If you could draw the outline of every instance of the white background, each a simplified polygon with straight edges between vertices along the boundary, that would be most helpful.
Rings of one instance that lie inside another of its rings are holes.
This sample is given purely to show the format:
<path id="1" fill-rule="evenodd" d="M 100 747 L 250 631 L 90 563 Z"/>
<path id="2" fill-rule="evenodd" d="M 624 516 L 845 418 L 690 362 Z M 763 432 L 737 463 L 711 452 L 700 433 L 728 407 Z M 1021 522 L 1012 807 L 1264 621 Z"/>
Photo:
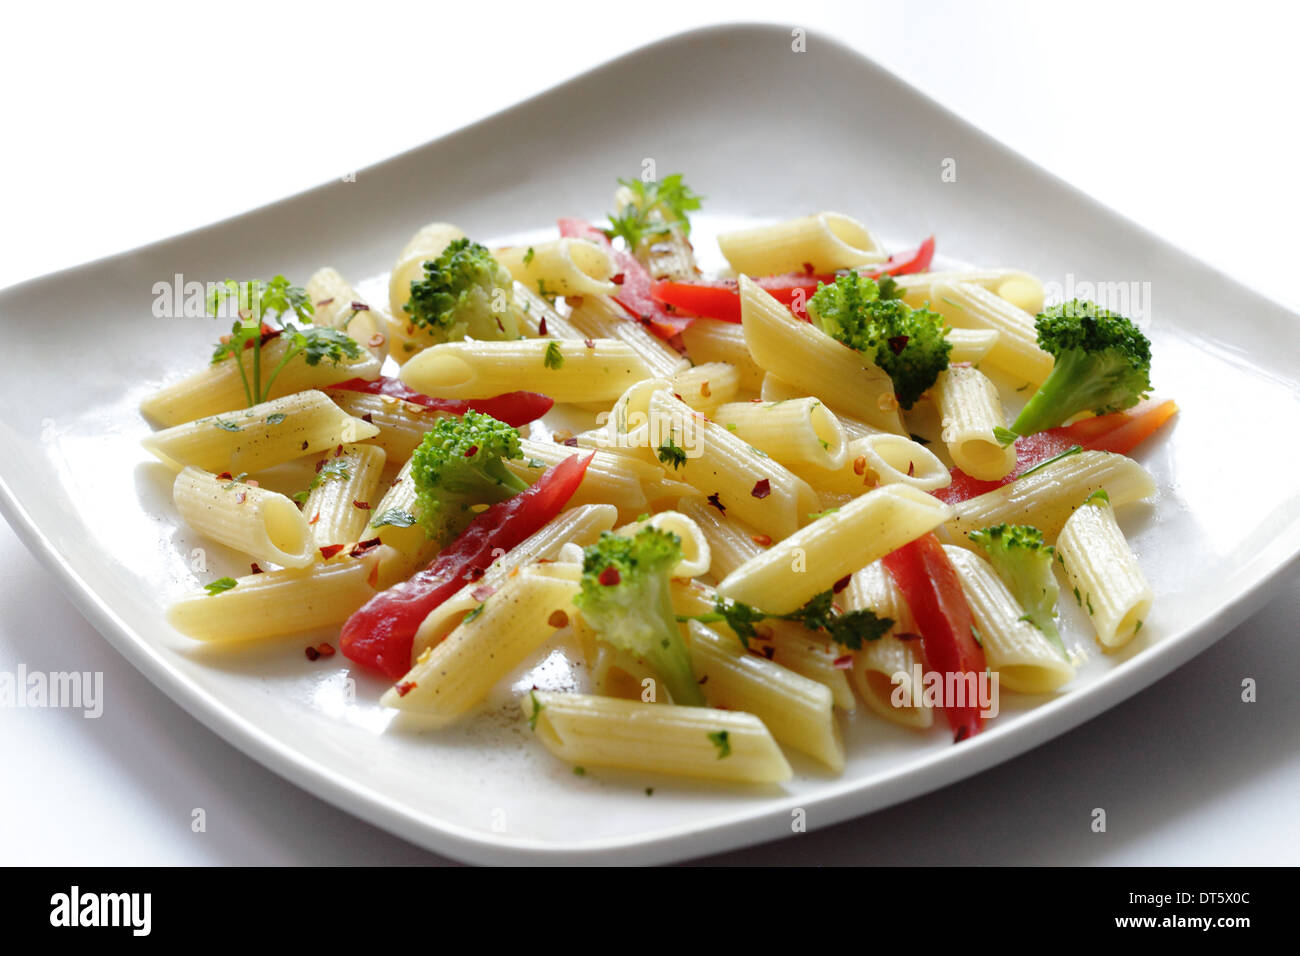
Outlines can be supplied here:
<path id="1" fill-rule="evenodd" d="M 1296 19 L 1283 4 L 892 3 L 617 4 L 312 4 L 310 12 L 234 2 L 212 7 L 42 4 L 8 11 L 0 78 L 5 136 L 0 148 L 0 287 L 184 231 L 337 177 L 481 117 L 645 42 L 704 23 L 758 19 L 835 34 L 1028 157 L 1216 267 L 1299 310 L 1292 225 L 1299 220 Z M 870 817 L 714 859 L 734 863 L 1295 863 L 1300 861 L 1300 733 L 1299 574 L 1292 572 L 1282 596 L 1219 644 L 1141 695 L 1048 745 L 965 782 Z M 335 810 L 263 769 L 193 721 L 122 660 L 60 595 L 52 579 L 0 523 L 0 670 L 103 670 L 108 705 L 98 721 L 65 711 L 0 711 L 0 864 L 432 863 L 445 862 Z M 1239 701 L 1243 677 L 1259 680 L 1259 702 Z M 208 832 L 192 834 L 189 814 L 198 806 L 207 812 Z M 1107 809 L 1108 833 L 1090 832 L 1093 807 Z M 93 334 L 94 302 L 87 302 L 87 334 Z M 609 118 L 618 118 L 617 91 L 611 91 Z"/>

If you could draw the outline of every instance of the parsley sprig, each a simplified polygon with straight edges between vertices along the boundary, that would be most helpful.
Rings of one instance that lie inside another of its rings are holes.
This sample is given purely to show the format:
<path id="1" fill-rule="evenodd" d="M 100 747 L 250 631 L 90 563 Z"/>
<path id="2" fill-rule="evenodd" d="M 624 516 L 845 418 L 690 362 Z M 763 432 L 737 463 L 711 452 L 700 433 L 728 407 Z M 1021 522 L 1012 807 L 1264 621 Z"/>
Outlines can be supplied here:
<path id="1" fill-rule="evenodd" d="M 837 611 L 833 604 L 833 591 L 825 591 L 820 593 L 796 610 L 785 614 L 771 614 L 742 602 L 730 601 L 720 596 L 715 599 L 715 610 L 711 613 L 677 618 L 680 620 L 696 620 L 706 623 L 725 622 L 748 650 L 750 640 L 757 637 L 756 625 L 767 619 L 799 622 L 810 630 L 824 632 L 831 640 L 851 650 L 860 650 L 864 643 L 877 640 L 884 636 L 894 624 L 893 619 L 878 617 L 870 608 L 843 612 Z"/>
<path id="2" fill-rule="evenodd" d="M 630 251 L 635 251 L 642 242 L 668 233 L 678 227 L 683 236 L 689 235 L 691 229 L 688 212 L 700 210 L 703 198 L 683 183 L 681 174 L 670 174 L 662 180 L 653 181 L 618 179 L 619 184 L 632 192 L 632 200 L 621 208 L 618 213 L 609 215 L 610 227 L 604 231 L 609 238 L 622 237 Z"/>
<path id="3" fill-rule="evenodd" d="M 337 365 L 343 358 L 358 358 L 362 348 L 349 336 L 340 330 L 308 324 L 300 327 L 286 317 L 293 314 L 300 322 L 310 323 L 314 308 L 305 290 L 292 284 L 281 274 L 268 281 L 259 279 L 240 281 L 229 279 L 211 288 L 207 301 L 208 312 L 219 316 L 222 303 L 232 299 L 237 304 L 238 316 L 230 333 L 215 348 L 212 357 L 213 365 L 233 357 L 239 371 L 247 402 L 250 407 L 268 399 L 273 382 L 288 363 L 301 353 L 308 365 L 315 366 L 327 358 Z M 280 328 L 270 328 L 270 334 L 286 338 L 288 347 L 279 363 L 263 383 L 262 352 L 264 324 L 273 319 Z M 246 368 L 243 356 L 245 349 L 252 352 L 251 368 Z"/>

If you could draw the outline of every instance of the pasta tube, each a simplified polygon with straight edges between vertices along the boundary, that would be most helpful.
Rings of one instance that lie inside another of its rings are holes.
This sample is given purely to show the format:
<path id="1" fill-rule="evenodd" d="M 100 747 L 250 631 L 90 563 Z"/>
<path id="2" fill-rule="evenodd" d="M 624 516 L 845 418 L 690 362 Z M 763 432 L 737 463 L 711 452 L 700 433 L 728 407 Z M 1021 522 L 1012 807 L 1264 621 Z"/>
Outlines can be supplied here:
<path id="1" fill-rule="evenodd" d="M 494 250 L 493 255 L 512 275 L 515 280 L 543 295 L 581 296 L 614 294 L 618 288 L 611 280 L 617 270 L 609 251 L 593 243 L 573 238 L 561 238 L 525 246 L 514 246 Z"/>
<path id="2" fill-rule="evenodd" d="M 147 436 L 141 444 L 164 463 L 177 470 L 189 465 L 210 471 L 253 472 L 349 443 L 361 441 L 375 436 L 380 430 L 374 425 L 349 416 L 320 391 L 312 390 L 287 396 L 240 410 L 171 427 Z"/>
<path id="3" fill-rule="evenodd" d="M 930 307 L 955 328 L 972 329 L 994 329 L 1000 334 L 985 357 L 985 361 L 1035 386 L 1039 386 L 1051 371 L 1054 363 L 1052 356 L 1038 346 L 1034 316 L 980 286 L 968 283 L 935 283 Z"/>
<path id="4" fill-rule="evenodd" d="M 833 697 L 828 688 L 764 658 L 748 653 L 733 636 L 725 637 L 698 621 L 689 623 L 689 642 L 693 667 L 711 706 L 750 713 L 762 720 L 777 741 L 811 756 L 838 774 L 844 767 L 844 749 L 833 711 Z"/>
<path id="5" fill-rule="evenodd" d="M 304 569 L 275 570 L 238 577 L 235 587 L 215 595 L 199 590 L 180 599 L 167 610 L 167 622 L 185 636 L 202 641 L 216 643 L 255 641 L 341 624 L 376 593 L 370 582 L 375 563 L 373 552 L 357 557 L 348 556 L 336 561 L 314 564 Z"/>
<path id="6" fill-rule="evenodd" d="M 736 323 L 702 318 L 696 320 L 682 332 L 682 340 L 691 359 L 698 364 L 721 362 L 734 366 L 738 372 L 740 389 L 757 392 L 762 385 L 766 373 L 749 352 L 742 326 Z"/>
<path id="7" fill-rule="evenodd" d="M 733 270 L 738 274 L 761 275 L 807 270 L 824 273 L 882 261 L 887 258 L 887 253 L 861 223 L 847 216 L 830 211 L 786 221 L 767 226 L 752 227 L 722 234 L 718 238 L 718 245 Z"/>
<path id="8" fill-rule="evenodd" d="M 987 561 L 969 550 L 947 544 L 944 549 L 957 572 L 963 592 L 971 611 L 973 625 L 978 631 L 988 667 L 998 675 L 1000 684 L 1013 691 L 1035 694 L 1054 691 L 1074 678 L 1074 669 L 1055 645 L 1025 617 L 1024 611 Z"/>
<path id="9" fill-rule="evenodd" d="M 976 368 L 953 366 L 939 373 L 932 395 L 941 417 L 941 436 L 956 466 L 972 477 L 992 481 L 1005 477 L 1016 466 L 1017 456 L 1013 440 L 999 440 L 998 429 L 1005 430 L 1006 420 L 996 386 Z"/>
<path id="10" fill-rule="evenodd" d="M 778 461 L 788 466 L 805 465 L 826 469 L 838 468 L 844 462 L 846 446 L 845 436 L 837 418 L 819 399 L 809 397 L 775 402 L 734 402 L 719 406 L 710 417 L 749 444 L 765 452 Z"/>
<path id="11" fill-rule="evenodd" d="M 887 374 L 866 357 L 805 322 L 794 319 L 786 308 L 753 281 L 742 275 L 739 280 L 744 335 L 750 352 L 758 363 L 778 378 L 823 400 L 838 412 L 843 412 L 883 430 L 905 435 L 892 382 Z"/>
<path id="12" fill-rule="evenodd" d="M 753 714 L 709 708 L 639 702 L 607 697 L 534 691 L 520 699 L 522 713 L 532 723 L 538 738 L 554 756 L 578 766 L 601 766 L 744 783 L 778 783 L 792 778 L 791 768 L 763 722 Z"/>
<path id="13" fill-rule="evenodd" d="M 387 456 L 382 449 L 371 445 L 350 444 L 341 446 L 321 460 L 301 512 L 309 521 L 313 541 L 317 548 L 360 541 L 370 521 L 372 503 L 377 503 L 377 492 Z"/>
<path id="14" fill-rule="evenodd" d="M 1120 649 L 1135 637 L 1152 606 L 1154 595 L 1115 519 L 1111 501 L 1094 495 L 1066 521 L 1057 541 L 1056 548 L 1076 600 L 1088 613 L 1100 642 L 1107 651 Z"/>
<path id="15" fill-rule="evenodd" d="M 650 371 L 650 377 L 668 378 L 690 367 L 689 361 L 663 341 L 648 331 L 645 326 L 631 318 L 617 302 L 605 295 L 588 295 L 575 305 L 569 316 L 569 323 L 579 331 L 584 339 L 620 341 L 632 349 Z"/>
<path id="16" fill-rule="evenodd" d="M 915 665 L 921 662 L 917 628 L 906 600 L 881 562 L 877 560 L 854 574 L 842 597 L 849 610 L 870 609 L 879 617 L 888 618 L 895 623 L 879 640 L 864 643 L 863 647 L 853 653 L 852 681 L 864 703 L 876 714 L 894 723 L 919 729 L 929 728 L 933 723 L 933 709 L 925 703 L 923 688 L 914 682 Z"/>
<path id="17" fill-rule="evenodd" d="M 840 579 L 940 525 L 951 513 L 950 508 L 924 492 L 902 485 L 887 485 L 864 494 L 773 546 L 731 573 L 718 586 L 718 594 L 777 614 L 793 612 L 817 594 L 830 588 Z"/>
<path id="18" fill-rule="evenodd" d="M 313 563 L 316 553 L 308 525 L 292 500 L 283 495 L 239 481 L 221 478 L 192 466 L 185 468 L 177 475 L 173 485 L 173 501 L 180 515 L 190 527 L 216 541 L 257 559 L 286 567 L 301 568 Z"/>
<path id="19" fill-rule="evenodd" d="M 1104 489 L 1114 504 L 1125 504 L 1151 496 L 1155 491 L 1154 481 L 1140 464 L 1120 454 L 1086 450 L 1064 456 L 1031 470 L 1016 480 L 986 493 L 956 504 L 953 515 L 946 525 L 956 540 L 963 540 L 972 531 L 1002 523 L 1030 525 L 1039 529 L 1049 539 L 1057 535 L 1079 504 L 1099 489 Z"/>
<path id="20" fill-rule="evenodd" d="M 512 341 L 469 341 L 442 343 L 426 349 L 408 361 L 401 371 L 402 382 L 425 394 L 464 399 L 487 398 L 512 390 L 531 390 L 546 394 L 557 402 L 613 402 L 631 385 L 650 376 L 650 370 L 632 346 L 613 339 L 589 340 L 590 344 L 556 340 L 527 339 Z"/>

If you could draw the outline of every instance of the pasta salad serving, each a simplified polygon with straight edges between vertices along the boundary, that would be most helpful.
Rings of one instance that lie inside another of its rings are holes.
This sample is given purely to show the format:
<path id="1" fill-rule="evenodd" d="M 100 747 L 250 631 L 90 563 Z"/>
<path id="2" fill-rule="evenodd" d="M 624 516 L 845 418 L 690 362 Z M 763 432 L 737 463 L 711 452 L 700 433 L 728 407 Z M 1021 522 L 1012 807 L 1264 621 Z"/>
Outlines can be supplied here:
<path id="1" fill-rule="evenodd" d="M 840 725 L 848 711 L 926 732 L 941 724 L 961 743 L 996 719 L 998 694 L 1045 695 L 1066 692 L 1090 646 L 1113 652 L 1138 635 L 1155 599 L 1115 514 L 1156 492 L 1152 476 L 1129 454 L 1177 413 L 1173 402 L 1150 400 L 1150 341 L 1130 319 L 1084 300 L 1046 304 L 1042 282 L 1016 268 L 932 270 L 935 239 L 891 254 L 860 221 L 832 211 L 720 234 L 716 243 L 729 268 L 709 277 L 697 266 L 690 222 L 702 199 L 675 174 L 657 181 L 621 180 L 608 224 L 563 217 L 548 240 L 493 248 L 440 221 L 418 231 L 396 257 L 383 302 L 324 267 L 299 287 L 285 277 L 212 283 L 208 311 L 231 322 L 204 368 L 149 395 L 141 412 L 159 427 L 143 445 L 173 472 L 173 506 L 188 528 L 245 556 L 249 573 L 208 581 L 170 606 L 168 622 L 189 639 L 240 648 L 326 630 L 305 649 L 310 660 L 339 653 L 355 668 L 392 683 L 379 702 L 412 726 L 435 729 L 482 718 L 484 700 L 505 685 L 519 687 L 517 721 L 577 773 L 595 767 L 767 785 L 791 778 L 790 750 L 838 773 L 846 765 Z M 541 653 L 559 646 L 581 663 L 561 684 L 528 678 Z M 1091 629 L 1085 637 L 1060 624 L 1061 605 Z"/>

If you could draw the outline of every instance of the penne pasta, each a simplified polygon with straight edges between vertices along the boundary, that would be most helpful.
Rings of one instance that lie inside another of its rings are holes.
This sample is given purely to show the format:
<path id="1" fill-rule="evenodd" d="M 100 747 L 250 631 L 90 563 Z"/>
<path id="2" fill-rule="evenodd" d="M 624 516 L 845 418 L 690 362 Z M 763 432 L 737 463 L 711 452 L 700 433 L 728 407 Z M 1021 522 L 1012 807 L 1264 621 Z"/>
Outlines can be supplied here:
<path id="1" fill-rule="evenodd" d="M 617 271 L 614 261 L 606 249 L 581 239 L 561 238 L 524 246 L 505 247 L 494 250 L 493 255 L 511 274 L 516 281 L 542 295 L 578 296 L 614 294 L 618 288 L 611 280 Z"/>
<path id="2" fill-rule="evenodd" d="M 521 439 L 522 458 L 506 462 L 507 468 L 531 483 L 537 480 L 544 470 L 576 454 L 593 455 L 581 483 L 570 501 L 571 505 L 604 503 L 614 505 L 622 516 L 637 516 L 648 508 L 645 482 L 662 477 L 662 470 L 654 466 L 603 450 L 591 452 L 560 444 Z"/>
<path id="3" fill-rule="evenodd" d="M 526 567 L 489 595 L 484 588 L 480 611 L 466 616 L 442 642 L 422 652 L 409 672 L 381 698 L 381 703 L 432 726 L 445 726 L 461 718 L 484 699 L 492 686 L 529 656 L 577 613 L 571 599 L 577 592 L 581 571 L 577 565 L 552 564 Z"/>
<path id="4" fill-rule="evenodd" d="M 386 351 L 387 336 L 380 326 L 382 321 L 350 284 L 335 269 L 325 268 L 314 273 L 305 286 L 305 291 L 313 306 L 313 323 L 345 332 L 359 344 L 381 360 Z"/>
<path id="5" fill-rule="evenodd" d="M 1044 301 L 1044 288 L 1042 282 L 1034 276 L 1024 271 L 1003 268 L 926 272 L 896 277 L 896 282 L 904 294 L 905 301 L 914 308 L 921 307 L 935 298 L 934 287 L 943 283 L 964 283 L 978 285 L 1032 315 L 1042 312 Z"/>
<path id="6" fill-rule="evenodd" d="M 332 389 L 326 393 L 337 406 L 353 418 L 365 420 L 379 431 L 366 441 L 384 450 L 391 462 L 402 462 L 409 458 L 422 441 L 424 436 L 445 413 L 431 409 L 387 395 Z"/>
<path id="7" fill-rule="evenodd" d="M 465 234 L 456 226 L 446 223 L 432 223 L 420 229 L 408 242 L 399 255 L 390 274 L 389 289 L 389 316 L 387 321 L 389 334 L 389 353 L 399 364 L 407 361 L 413 355 L 436 343 L 428 332 L 413 325 L 405 308 L 409 301 L 411 284 L 424 276 L 423 263 L 437 258 L 453 240 L 465 238 Z"/>
<path id="8" fill-rule="evenodd" d="M 510 550 L 492 564 L 474 586 L 462 588 L 428 614 L 416 634 L 412 649 L 412 665 L 424 650 L 436 646 L 461 623 L 466 616 L 483 602 L 474 593 L 493 592 L 521 569 L 537 562 L 562 559 L 562 550 L 572 545 L 580 548 L 595 542 L 603 532 L 613 529 L 618 514 L 611 505 L 601 504 L 571 508 Z"/>
<path id="9" fill-rule="evenodd" d="M 1065 523 L 1056 543 L 1057 553 L 1063 565 L 1071 591 L 1092 622 L 1099 641 L 1108 652 L 1121 648 L 1136 636 L 1152 606 L 1154 595 L 1115 519 L 1111 501 L 1094 495 L 1073 513 Z"/>
<path id="10" fill-rule="evenodd" d="M 220 543 L 246 554 L 259 561 L 270 562 L 284 567 L 301 568 L 312 563 L 317 553 L 306 521 L 292 500 L 281 494 L 236 480 L 223 478 L 190 466 L 180 471 L 173 484 L 173 501 L 181 517 L 190 527 Z"/>
<path id="11" fill-rule="evenodd" d="M 362 441 L 377 435 L 380 430 L 374 425 L 348 415 L 321 391 L 311 390 L 287 396 L 247 408 L 171 427 L 147 436 L 141 444 L 164 463 L 177 470 L 190 465 L 209 471 L 254 472 L 345 444 Z"/>
<path id="12" fill-rule="evenodd" d="M 811 484 L 820 495 L 859 495 L 877 486 L 889 484 L 905 484 L 924 491 L 930 491 L 949 485 L 952 479 L 949 469 L 923 445 L 904 437 L 887 433 L 876 433 L 848 442 L 845 447 L 844 462 L 835 469 L 817 469 L 805 466 L 793 466 L 793 470 Z"/>
<path id="13" fill-rule="evenodd" d="M 712 496 L 729 512 L 776 539 L 787 537 L 808 520 L 808 515 L 821 509 L 820 501 L 809 486 L 774 459 L 754 449 L 722 426 L 707 420 L 665 391 L 652 393 L 650 400 L 650 430 L 662 460 L 670 463 L 671 475 L 691 485 L 707 497 Z"/>
<path id="14" fill-rule="evenodd" d="M 436 543 L 429 538 L 419 520 L 420 514 L 415 483 L 411 477 L 412 460 L 408 459 L 391 482 L 378 503 L 370 509 L 370 522 L 365 532 L 367 538 L 379 537 L 384 547 L 379 549 L 377 579 L 379 588 L 386 588 L 408 577 L 431 559 L 438 549 Z"/>
<path id="15" fill-rule="evenodd" d="M 869 492 L 819 519 L 750 560 L 720 582 L 717 589 L 720 595 L 777 614 L 793 612 L 821 591 L 827 591 L 840 579 L 942 524 L 952 511 L 946 505 L 924 492 L 902 485 L 887 485 Z"/>
<path id="16" fill-rule="evenodd" d="M 987 560 L 966 549 L 947 544 L 944 549 L 957 572 L 988 666 L 998 677 L 1000 685 L 1017 692 L 1037 694 L 1055 691 L 1074 677 L 1074 668 L 1058 648 L 1025 618 L 1024 611 Z"/>
<path id="17" fill-rule="evenodd" d="M 777 741 L 814 758 L 836 773 L 842 772 L 844 765 L 844 748 L 833 712 L 833 696 L 828 688 L 772 661 L 749 653 L 731 636 L 726 637 L 695 620 L 689 623 L 689 643 L 693 667 L 710 705 L 753 714 L 763 722 Z"/>
<path id="18" fill-rule="evenodd" d="M 248 396 L 237 363 L 229 356 L 180 381 L 164 387 L 141 402 L 141 412 L 159 425 L 170 427 L 244 408 L 248 405 Z M 271 402 L 305 390 L 321 388 L 354 378 L 373 380 L 380 374 L 381 359 L 363 349 L 358 359 L 344 359 L 337 363 L 326 359 L 310 366 L 301 352 L 287 362 L 270 383 L 268 395 Z M 271 339 L 261 346 L 261 366 L 267 370 L 279 368 L 290 346 L 284 335 Z M 244 356 L 246 375 L 253 359 Z"/>
<path id="19" fill-rule="evenodd" d="M 778 378 L 823 400 L 836 412 L 842 412 L 883 430 L 905 435 L 892 382 L 887 374 L 868 359 L 805 322 L 797 321 L 783 305 L 745 276 L 741 276 L 739 282 L 744 333 L 749 350 L 758 363 Z"/>
<path id="20" fill-rule="evenodd" d="M 775 224 L 727 232 L 718 237 L 718 244 L 732 269 L 738 274 L 755 275 L 808 271 L 823 273 L 884 261 L 888 254 L 860 222 L 838 213 L 824 212 Z"/>
<path id="21" fill-rule="evenodd" d="M 722 362 L 710 362 L 682 370 L 672 377 L 670 390 L 689 406 L 711 418 L 719 406 L 732 401 L 739 391 L 740 379 L 739 371 L 735 366 Z"/>
<path id="22" fill-rule="evenodd" d="M 1007 423 L 997 389 L 993 382 L 975 368 L 953 366 L 941 372 L 932 391 L 932 398 L 940 413 L 941 436 L 955 465 L 967 474 L 977 479 L 993 481 L 1003 478 L 1013 470 L 1017 461 L 1014 439 L 1009 432 L 1000 440 L 998 430 L 1005 431 Z"/>
<path id="23" fill-rule="evenodd" d="M 891 722 L 917 729 L 926 729 L 933 725 L 933 708 L 926 704 L 922 688 L 914 683 L 915 666 L 923 661 L 917 628 L 906 600 L 881 562 L 876 560 L 853 575 L 842 597 L 848 610 L 867 609 L 894 622 L 890 630 L 877 640 L 864 643 L 863 647 L 853 653 L 852 682 L 862 700 L 870 710 Z"/>
<path id="24" fill-rule="evenodd" d="M 700 527 L 689 516 L 677 511 L 661 511 L 648 518 L 630 523 L 617 529 L 615 533 L 627 537 L 633 537 L 643 528 L 649 526 L 678 536 L 682 552 L 681 559 L 670 573 L 673 578 L 691 578 L 708 572 L 711 562 L 711 553 L 708 541 Z"/>
<path id="25" fill-rule="evenodd" d="M 468 341 L 438 344 L 419 353 L 402 367 L 401 379 L 410 387 L 425 394 L 464 399 L 487 398 L 512 390 L 540 391 L 558 402 L 610 402 L 621 396 L 628 387 L 649 376 L 649 369 L 634 349 L 621 341 L 609 339 L 592 340 L 588 343 L 534 339 L 513 341 Z"/>
<path id="26" fill-rule="evenodd" d="M 756 392 L 761 386 L 766 373 L 749 352 L 742 326 L 737 323 L 701 318 L 696 320 L 681 333 L 683 342 L 691 359 L 698 365 L 720 362 L 735 366 L 739 377 L 739 387 L 744 390 Z"/>
<path id="27" fill-rule="evenodd" d="M 823 469 L 835 469 L 845 462 L 846 438 L 837 418 L 819 399 L 809 397 L 773 402 L 734 402 L 719 406 L 710 417 L 749 444 L 765 452 L 786 466 L 810 466 Z"/>
<path id="28" fill-rule="evenodd" d="M 1056 536 L 1079 504 L 1096 491 L 1104 489 L 1114 504 L 1126 504 L 1151 496 L 1156 489 L 1149 473 L 1135 461 L 1118 454 L 1085 450 L 1057 458 L 1003 486 L 955 505 L 953 514 L 946 524 L 954 539 L 960 541 L 972 531 L 1002 523 L 1037 526 L 1049 540 Z"/>
<path id="29" fill-rule="evenodd" d="M 952 366 L 961 363 L 977 364 L 988 355 L 1000 339 L 1000 331 L 991 328 L 977 329 L 949 328 L 946 337 L 951 346 L 949 361 Z"/>
<path id="30" fill-rule="evenodd" d="M 631 318 L 621 305 L 606 295 L 586 295 L 575 305 L 567 320 L 588 340 L 605 340 L 620 341 L 632 349 L 654 378 L 669 378 L 689 367 L 689 361 L 666 343 L 649 332 L 645 326 Z"/>
<path id="31" fill-rule="evenodd" d="M 582 341 L 586 336 L 571 325 L 567 318 L 562 317 L 549 301 L 538 295 L 525 285 L 516 281 L 513 286 L 513 294 L 517 319 L 521 332 L 526 336 L 576 341 Z"/>
<path id="32" fill-rule="evenodd" d="M 320 460 L 302 509 L 302 514 L 309 517 L 312 540 L 317 548 L 361 541 L 369 524 L 372 505 L 377 503 L 381 474 L 386 462 L 386 455 L 383 449 L 372 445 L 348 444 L 328 453 Z"/>
<path id="33" fill-rule="evenodd" d="M 167 622 L 182 634 L 193 639 L 213 643 L 253 642 L 319 628 L 340 625 L 376 593 L 371 583 L 376 560 L 372 552 L 358 557 L 347 556 L 335 561 L 314 564 L 302 569 L 273 570 L 239 577 L 233 588 L 211 596 L 205 591 L 196 591 L 180 599 L 168 609 Z M 293 608 L 294 614 L 284 614 L 285 608 Z"/>
<path id="34" fill-rule="evenodd" d="M 534 691 L 520 699 L 522 714 L 531 722 L 539 740 L 554 755 L 579 767 L 600 766 L 742 783 L 778 783 L 792 778 L 791 768 L 763 722 L 752 714 L 729 710 L 650 703 L 587 695 Z"/>
<path id="35" fill-rule="evenodd" d="M 999 333 L 996 341 L 982 360 L 1037 388 L 1051 371 L 1054 363 L 1053 357 L 1038 346 L 1034 316 L 978 285 L 959 282 L 955 283 L 936 283 L 933 288 L 930 308 L 941 315 L 952 327 L 963 329 L 993 329 Z"/>
<path id="36" fill-rule="evenodd" d="M 729 517 L 697 495 L 682 499 L 678 506 L 679 510 L 693 521 L 708 543 L 711 560 L 708 572 L 720 579 L 759 553 L 772 542 L 771 537 L 760 533 L 734 516 Z"/>

